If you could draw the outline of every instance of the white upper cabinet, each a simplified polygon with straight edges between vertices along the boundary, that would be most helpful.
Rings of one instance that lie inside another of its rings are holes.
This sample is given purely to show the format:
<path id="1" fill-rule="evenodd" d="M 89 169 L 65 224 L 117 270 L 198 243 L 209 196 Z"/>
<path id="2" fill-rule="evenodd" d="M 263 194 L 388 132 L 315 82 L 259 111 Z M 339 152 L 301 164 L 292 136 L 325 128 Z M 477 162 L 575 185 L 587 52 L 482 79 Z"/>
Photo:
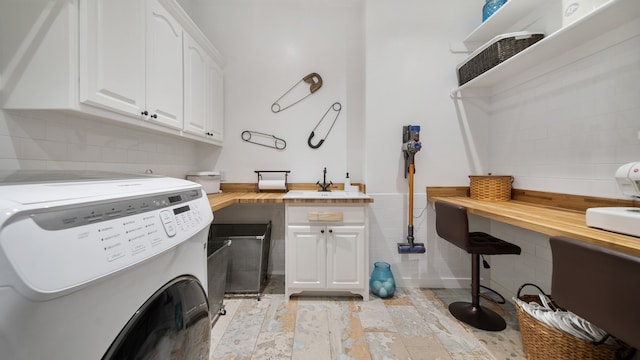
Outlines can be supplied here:
<path id="1" fill-rule="evenodd" d="M 24 110 L 57 110 L 84 115 L 88 118 L 97 118 L 222 146 L 223 86 L 222 57 L 175 0 L 51 0 L 34 6 L 29 2 L 15 2 L 22 8 L 15 22 L 28 24 L 7 35 L 17 50 L 9 58 L 6 74 L 2 74 L 5 109 Z M 49 112 L 32 112 L 36 116 L 48 116 Z"/>
<path id="2" fill-rule="evenodd" d="M 118 0 L 93 0 L 81 2 L 80 7 L 80 101 L 92 105 L 150 120 L 166 126 L 178 129 L 182 129 L 182 28 L 178 23 L 157 0 L 142 1 Z"/>
<path id="3" fill-rule="evenodd" d="M 185 112 L 184 131 L 189 133 L 216 141 L 223 141 L 223 74 L 221 69 L 205 49 L 190 36 L 185 33 L 184 44 L 184 98 Z"/>

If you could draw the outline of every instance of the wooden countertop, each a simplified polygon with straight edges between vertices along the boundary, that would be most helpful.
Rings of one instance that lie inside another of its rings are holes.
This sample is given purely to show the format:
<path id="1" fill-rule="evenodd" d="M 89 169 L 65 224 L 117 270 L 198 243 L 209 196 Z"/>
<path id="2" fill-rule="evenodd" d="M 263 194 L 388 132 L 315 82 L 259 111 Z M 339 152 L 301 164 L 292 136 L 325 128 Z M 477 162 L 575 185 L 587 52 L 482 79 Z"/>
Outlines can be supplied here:
<path id="1" fill-rule="evenodd" d="M 460 191 L 438 191 L 445 188 L 436 188 L 431 190 L 427 188 L 428 201 L 445 201 L 466 207 L 469 213 L 506 223 L 552 236 L 564 236 L 591 243 L 637 256 L 640 256 L 640 238 L 588 227 L 586 223 L 584 210 L 569 209 L 558 206 L 551 206 L 529 201 L 515 200 L 500 202 L 483 201 L 471 199 Z M 618 206 L 634 206 L 622 200 L 625 205 Z M 548 193 L 547 198 L 555 194 Z M 555 205 L 563 205 L 559 203 Z"/>
<path id="2" fill-rule="evenodd" d="M 370 203 L 374 201 L 373 198 L 363 199 L 284 199 L 285 193 L 279 192 L 223 192 L 225 193 L 213 194 L 209 194 L 208 199 L 210 203 L 212 211 L 216 211 L 228 206 L 235 204 L 253 204 L 276 203 L 292 203 L 301 204 L 305 203 L 314 204 L 328 204 L 326 203 L 344 204 Z"/>
<path id="3" fill-rule="evenodd" d="M 224 192 L 226 193 L 210 194 L 208 196 L 212 211 L 216 211 L 231 205 L 239 203 L 253 204 L 268 203 L 284 203 L 284 193 L 268 193 L 246 192 Z"/>

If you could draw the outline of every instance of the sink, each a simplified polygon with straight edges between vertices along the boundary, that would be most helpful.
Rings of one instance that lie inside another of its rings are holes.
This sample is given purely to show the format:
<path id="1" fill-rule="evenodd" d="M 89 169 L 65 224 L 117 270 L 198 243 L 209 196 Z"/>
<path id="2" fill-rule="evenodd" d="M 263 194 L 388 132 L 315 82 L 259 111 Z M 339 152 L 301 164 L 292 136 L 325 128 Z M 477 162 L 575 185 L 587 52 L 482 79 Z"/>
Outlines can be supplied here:
<path id="1" fill-rule="evenodd" d="M 284 199 L 368 199 L 369 196 L 361 192 L 356 192 L 334 191 L 325 192 L 309 190 L 293 190 L 285 193 Z"/>

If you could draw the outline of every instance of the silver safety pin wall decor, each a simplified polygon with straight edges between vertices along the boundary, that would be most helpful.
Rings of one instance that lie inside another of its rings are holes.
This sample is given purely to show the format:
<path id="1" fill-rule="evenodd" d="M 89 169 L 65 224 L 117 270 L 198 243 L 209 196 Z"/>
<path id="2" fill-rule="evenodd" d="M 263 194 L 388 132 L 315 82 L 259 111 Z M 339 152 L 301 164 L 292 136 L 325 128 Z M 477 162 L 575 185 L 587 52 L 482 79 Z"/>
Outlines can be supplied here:
<path id="1" fill-rule="evenodd" d="M 241 134 L 241 138 L 245 141 L 254 144 L 262 146 L 279 150 L 284 150 L 286 147 L 286 141 L 273 135 L 260 132 L 244 130 Z M 252 139 L 255 137 L 257 139 Z"/>
<path id="2" fill-rule="evenodd" d="M 332 129 L 341 111 L 341 104 L 338 102 L 336 102 L 330 106 L 320 120 L 313 129 L 308 139 L 308 144 L 310 148 L 316 149 L 320 147 L 328 136 Z M 335 111 L 336 113 L 335 117 L 329 129 L 324 137 L 316 145 L 312 144 L 312 139 L 315 135 L 315 131 L 318 127 L 323 121 L 327 115 L 331 110 Z"/>
<path id="3" fill-rule="evenodd" d="M 273 103 L 270 110 L 274 113 L 277 113 L 285 110 L 303 100 L 321 88 L 323 83 L 320 75 L 314 72 L 309 74 L 295 84 Z M 280 99 L 281 100 L 295 88 L 303 82 L 309 84 L 309 94 L 308 94 L 286 106 L 282 107 L 279 103 Z"/>

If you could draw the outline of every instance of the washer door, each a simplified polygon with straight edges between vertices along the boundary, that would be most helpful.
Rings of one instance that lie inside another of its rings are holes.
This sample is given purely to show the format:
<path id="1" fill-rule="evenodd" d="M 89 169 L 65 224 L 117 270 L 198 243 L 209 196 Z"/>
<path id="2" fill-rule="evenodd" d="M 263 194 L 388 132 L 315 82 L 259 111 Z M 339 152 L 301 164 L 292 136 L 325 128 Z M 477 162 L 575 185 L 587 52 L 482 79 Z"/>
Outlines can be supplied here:
<path id="1" fill-rule="evenodd" d="M 206 294 L 199 282 L 195 278 L 186 276 L 177 278 L 168 283 L 155 293 L 133 316 L 102 358 L 103 360 L 148 359 L 209 359 L 210 333 L 209 309 Z"/>

